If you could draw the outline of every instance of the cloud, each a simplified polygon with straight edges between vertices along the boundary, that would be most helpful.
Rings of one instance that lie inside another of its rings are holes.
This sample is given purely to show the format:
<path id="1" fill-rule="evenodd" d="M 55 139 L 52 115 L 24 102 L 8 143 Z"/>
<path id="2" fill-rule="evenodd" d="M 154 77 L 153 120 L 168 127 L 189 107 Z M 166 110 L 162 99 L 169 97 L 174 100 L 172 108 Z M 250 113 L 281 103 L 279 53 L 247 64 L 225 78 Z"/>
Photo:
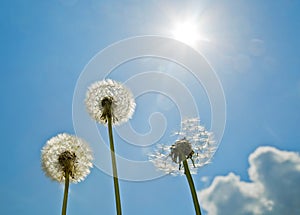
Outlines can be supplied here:
<path id="1" fill-rule="evenodd" d="M 241 181 L 240 177 L 233 173 L 230 173 L 226 176 L 219 176 L 215 177 L 211 185 L 206 189 L 198 193 L 202 208 L 208 211 L 208 215 L 260 215 L 277 215 L 286 214 L 293 215 L 300 214 L 300 157 L 298 153 L 294 152 L 282 151 L 272 147 L 258 147 L 249 157 L 250 168 L 248 170 L 250 182 Z"/>

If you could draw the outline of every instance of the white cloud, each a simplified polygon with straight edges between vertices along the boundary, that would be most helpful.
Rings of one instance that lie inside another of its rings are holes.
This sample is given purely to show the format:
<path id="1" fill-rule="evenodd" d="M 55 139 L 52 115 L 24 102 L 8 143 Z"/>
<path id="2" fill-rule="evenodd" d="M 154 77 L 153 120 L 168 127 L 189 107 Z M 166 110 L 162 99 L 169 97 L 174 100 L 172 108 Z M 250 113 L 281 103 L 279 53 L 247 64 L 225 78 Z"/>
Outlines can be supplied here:
<path id="1" fill-rule="evenodd" d="M 248 170 L 250 182 L 241 181 L 239 176 L 231 172 L 226 176 L 219 176 L 215 177 L 212 183 L 209 187 L 198 193 L 202 208 L 208 211 L 208 215 L 260 215 L 279 215 L 286 214 L 293 215 L 300 214 L 300 157 L 298 153 L 294 152 L 282 151 L 272 147 L 259 147 L 249 157 L 250 168 Z"/>

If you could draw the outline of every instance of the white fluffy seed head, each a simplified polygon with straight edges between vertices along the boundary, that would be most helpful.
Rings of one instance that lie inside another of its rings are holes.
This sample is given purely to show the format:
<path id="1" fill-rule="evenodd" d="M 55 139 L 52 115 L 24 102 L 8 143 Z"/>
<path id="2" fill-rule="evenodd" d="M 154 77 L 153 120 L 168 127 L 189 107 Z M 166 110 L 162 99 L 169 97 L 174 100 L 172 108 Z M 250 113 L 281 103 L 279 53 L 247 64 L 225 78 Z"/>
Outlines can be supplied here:
<path id="1" fill-rule="evenodd" d="M 128 89 L 120 83 L 113 80 L 108 79 L 93 83 L 88 89 L 86 96 L 85 102 L 87 110 L 90 116 L 95 120 L 100 123 L 105 124 L 106 122 L 106 117 L 103 117 L 105 109 L 102 105 L 102 99 L 108 98 L 112 100 L 111 108 L 111 112 L 114 124 L 118 125 L 123 123 L 129 120 L 132 116 L 134 112 L 135 108 L 135 102 L 132 94 L 129 89 Z"/>
<path id="2" fill-rule="evenodd" d="M 53 180 L 60 182 L 65 182 L 65 168 L 62 164 L 60 159 L 67 151 L 67 154 L 72 155 L 72 166 L 70 174 L 70 182 L 76 183 L 81 181 L 85 179 L 90 172 L 90 168 L 92 168 L 92 162 L 93 158 L 92 153 L 88 145 L 84 140 L 72 135 L 62 133 L 48 140 L 46 144 L 43 148 L 41 152 L 41 157 L 42 167 L 46 175 Z"/>
<path id="3" fill-rule="evenodd" d="M 150 159 L 157 168 L 158 169 L 172 175 L 183 174 L 185 169 L 182 167 L 182 163 L 183 159 L 187 159 L 192 174 L 197 174 L 197 168 L 205 165 L 209 163 L 211 159 L 217 148 L 215 141 L 213 139 L 213 134 L 207 131 L 204 127 L 200 125 L 200 120 L 197 118 L 193 118 L 182 121 L 182 127 L 180 132 L 177 132 L 179 139 L 172 145 L 158 145 L 154 153 L 149 156 Z M 182 158 L 181 156 L 185 156 Z"/>

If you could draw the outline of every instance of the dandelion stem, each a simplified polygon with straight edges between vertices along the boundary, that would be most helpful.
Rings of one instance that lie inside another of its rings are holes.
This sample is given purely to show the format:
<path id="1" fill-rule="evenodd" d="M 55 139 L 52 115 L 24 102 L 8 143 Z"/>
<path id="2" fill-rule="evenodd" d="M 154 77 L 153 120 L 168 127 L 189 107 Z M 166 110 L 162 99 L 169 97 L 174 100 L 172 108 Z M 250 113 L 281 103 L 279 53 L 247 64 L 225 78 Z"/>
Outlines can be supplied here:
<path id="1" fill-rule="evenodd" d="M 199 203 L 193 180 L 188 166 L 187 159 L 184 159 L 183 162 L 184 170 L 185 170 L 184 172 L 187 178 L 190 189 L 192 196 L 195 209 L 196 215 L 201 215 L 201 212 Z"/>
<path id="2" fill-rule="evenodd" d="M 63 202 L 62 211 L 62 215 L 66 215 L 67 205 L 68 198 L 69 184 L 69 170 L 66 170 L 65 173 L 65 184 L 64 195 Z"/>
<path id="3" fill-rule="evenodd" d="M 114 183 L 115 195 L 116 205 L 117 215 L 121 215 L 122 214 L 121 207 L 120 195 L 119 188 L 118 178 L 116 160 L 114 146 L 113 136 L 112 129 L 112 119 L 111 115 L 109 115 L 107 116 L 108 122 L 108 128 L 110 144 L 111 156 L 112 161 L 113 177 Z"/>

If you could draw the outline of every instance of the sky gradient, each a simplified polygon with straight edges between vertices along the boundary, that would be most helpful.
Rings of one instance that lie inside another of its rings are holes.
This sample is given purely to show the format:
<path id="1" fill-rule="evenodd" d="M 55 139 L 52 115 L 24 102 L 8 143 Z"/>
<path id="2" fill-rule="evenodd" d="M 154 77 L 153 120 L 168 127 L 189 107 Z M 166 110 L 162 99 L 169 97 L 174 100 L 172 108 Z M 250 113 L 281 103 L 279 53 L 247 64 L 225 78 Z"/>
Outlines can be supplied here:
<path id="1" fill-rule="evenodd" d="M 47 178 L 41 170 L 40 151 L 48 139 L 60 132 L 75 133 L 72 115 L 73 96 L 78 78 L 90 60 L 103 49 L 116 42 L 131 37 L 149 35 L 171 37 L 175 25 L 182 20 L 192 20 L 196 22 L 200 39 L 192 47 L 204 56 L 218 76 L 223 88 L 226 99 L 227 116 L 225 132 L 212 163 L 198 170 L 198 174 L 193 176 L 201 200 L 209 215 L 220 214 L 260 214 L 282 214 L 285 205 L 290 207 L 290 215 L 296 214 L 300 204 L 300 196 L 290 193 L 299 181 L 300 167 L 299 155 L 300 87 L 300 13 L 300 2 L 291 0 L 261 1 L 232 0 L 218 1 L 114 1 L 79 0 L 27 1 L 13 0 L 0 3 L 1 81 L 1 134 L 2 146 L 0 188 L 1 214 L 60 214 L 64 187 Z M 166 176 L 158 179 L 140 182 L 120 181 L 121 197 L 124 214 L 195 214 L 185 176 Z M 85 181 L 71 186 L 69 198 L 68 214 L 115 214 L 112 178 L 95 167 Z M 203 88 L 198 92 L 194 80 L 185 70 L 174 63 L 158 59 L 139 59 L 122 65 L 110 73 L 109 77 L 122 82 L 141 72 L 158 71 L 178 78 L 189 88 L 199 108 L 199 114 L 202 122 L 208 129 L 211 124 L 211 115 L 208 98 Z M 153 112 L 161 112 L 167 120 L 167 127 L 163 136 L 157 143 L 172 144 L 171 133 L 179 129 L 180 117 L 176 104 L 160 94 L 150 93 L 136 98 L 137 108 L 131 124 L 138 133 L 150 132 L 149 117 Z M 132 159 L 144 159 L 149 151 L 145 150 L 143 156 L 129 145 L 116 144 L 116 150 Z M 264 198 L 259 200 L 247 191 L 259 189 L 261 185 L 268 191 Z M 221 196 L 226 192 L 228 199 L 216 196 L 219 191 Z M 278 166 L 275 172 L 266 172 L 274 166 Z M 247 211 L 253 204 L 258 211 Z M 100 132 L 106 134 L 105 127 L 99 127 Z M 124 141 L 116 134 L 116 142 Z M 240 209 L 235 208 L 239 198 Z M 157 84 L 168 86 L 161 80 Z M 269 180 L 261 180 L 261 175 Z M 272 180 L 279 177 L 283 180 Z M 228 189 L 221 192 L 224 187 Z"/>

